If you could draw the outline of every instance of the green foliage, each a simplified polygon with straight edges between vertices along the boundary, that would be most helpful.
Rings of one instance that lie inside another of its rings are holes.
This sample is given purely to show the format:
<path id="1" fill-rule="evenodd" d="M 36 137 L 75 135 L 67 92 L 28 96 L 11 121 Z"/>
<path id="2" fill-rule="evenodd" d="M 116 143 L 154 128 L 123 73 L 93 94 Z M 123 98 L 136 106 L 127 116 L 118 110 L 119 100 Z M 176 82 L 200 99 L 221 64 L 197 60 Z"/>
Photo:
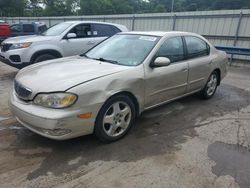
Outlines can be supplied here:
<path id="1" fill-rule="evenodd" d="M 25 11 L 24 9 L 26 8 L 27 1 L 25 0 L 0 0 L 0 16 L 16 16 L 18 15 L 23 16 Z"/>
<path id="2" fill-rule="evenodd" d="M 170 12 L 172 5 L 172 0 L 0 0 L 0 16 L 57 16 L 80 15 L 90 15 L 113 14 L 122 14 L 137 13 L 160 12 Z M 174 11 L 181 11 L 212 10 L 231 9 L 235 9 L 250 8 L 250 0 L 174 0 Z"/>

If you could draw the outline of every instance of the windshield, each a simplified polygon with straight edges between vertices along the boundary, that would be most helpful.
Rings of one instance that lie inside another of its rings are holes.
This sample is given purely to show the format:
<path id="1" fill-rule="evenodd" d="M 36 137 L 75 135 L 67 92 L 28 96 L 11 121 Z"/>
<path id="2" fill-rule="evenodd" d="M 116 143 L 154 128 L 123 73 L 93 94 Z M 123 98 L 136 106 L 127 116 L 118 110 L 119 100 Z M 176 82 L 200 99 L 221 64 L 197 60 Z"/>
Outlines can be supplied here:
<path id="1" fill-rule="evenodd" d="M 141 64 L 159 40 L 159 37 L 154 36 L 136 35 L 130 34 L 132 35 L 119 34 L 113 36 L 91 50 L 85 54 L 84 55 L 89 58 L 101 60 L 112 63 L 115 63 L 128 66 L 135 66 Z"/>
<path id="2" fill-rule="evenodd" d="M 42 33 L 42 35 L 47 36 L 57 36 L 63 33 L 66 29 L 72 25 L 72 23 L 59 23 L 61 24 L 57 24 L 49 28 L 49 29 Z"/>

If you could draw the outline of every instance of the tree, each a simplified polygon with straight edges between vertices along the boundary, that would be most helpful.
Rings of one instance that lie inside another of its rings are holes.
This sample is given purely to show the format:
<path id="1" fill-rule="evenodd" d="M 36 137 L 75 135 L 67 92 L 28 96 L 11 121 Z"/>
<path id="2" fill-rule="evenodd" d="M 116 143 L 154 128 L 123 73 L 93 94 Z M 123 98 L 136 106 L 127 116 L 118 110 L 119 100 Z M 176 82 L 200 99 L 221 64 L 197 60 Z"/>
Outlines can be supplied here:
<path id="1" fill-rule="evenodd" d="M 250 6 L 250 1 L 234 0 L 214 0 L 212 4 L 211 9 L 217 9 L 215 10 L 224 9 L 240 9 L 246 7 L 246 8 Z"/>
<path id="2" fill-rule="evenodd" d="M 0 0 L 0 16 L 57 16 L 82 15 L 89 15 L 112 14 L 122 14 L 137 13 L 160 12 L 170 12 L 171 10 L 172 0 Z M 250 0 L 175 0 L 174 11 L 191 11 L 212 10 L 231 9 L 235 9 L 250 8 Z"/>
<path id="3" fill-rule="evenodd" d="M 42 15 L 43 11 L 43 8 L 41 7 L 42 3 L 42 0 L 29 0 L 28 2 L 27 0 L 26 7 L 25 15 L 28 16 L 42 16 L 43 14 Z"/>
<path id="4" fill-rule="evenodd" d="M 0 0 L 0 15 L 3 16 L 14 16 L 18 15 L 23 16 L 24 14 L 25 4 L 26 6 L 27 1 L 25 0 Z"/>

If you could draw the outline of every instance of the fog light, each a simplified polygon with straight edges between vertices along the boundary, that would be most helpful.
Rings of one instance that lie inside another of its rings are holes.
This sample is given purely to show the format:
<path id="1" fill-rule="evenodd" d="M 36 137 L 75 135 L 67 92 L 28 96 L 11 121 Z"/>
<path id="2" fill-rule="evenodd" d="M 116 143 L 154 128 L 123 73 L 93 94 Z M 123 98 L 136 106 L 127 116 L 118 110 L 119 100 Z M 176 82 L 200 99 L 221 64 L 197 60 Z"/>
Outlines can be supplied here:
<path id="1" fill-rule="evenodd" d="M 53 136 L 60 136 L 68 134 L 72 132 L 71 130 L 67 129 L 57 129 L 51 130 L 45 129 L 47 130 L 43 129 L 42 132 L 45 134 Z"/>

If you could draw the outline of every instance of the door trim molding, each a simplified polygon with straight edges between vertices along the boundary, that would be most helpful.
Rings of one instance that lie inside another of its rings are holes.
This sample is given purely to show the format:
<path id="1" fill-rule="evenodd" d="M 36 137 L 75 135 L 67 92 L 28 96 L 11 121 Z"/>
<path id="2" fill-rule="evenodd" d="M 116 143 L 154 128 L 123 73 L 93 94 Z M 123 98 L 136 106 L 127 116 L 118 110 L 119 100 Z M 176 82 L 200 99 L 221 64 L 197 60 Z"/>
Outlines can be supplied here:
<path id="1" fill-rule="evenodd" d="M 181 98 L 185 97 L 189 95 L 191 95 L 200 91 L 202 90 L 200 89 L 193 91 L 189 93 L 187 93 L 183 95 L 176 97 L 166 101 L 153 105 L 145 108 L 144 111 L 146 111 L 160 106 L 171 102 Z"/>
<path id="2" fill-rule="evenodd" d="M 154 92 L 149 95 L 150 96 L 158 94 L 164 92 L 171 90 L 177 89 L 183 87 L 185 87 L 189 84 L 186 83 L 184 84 L 179 85 L 171 87 L 170 87 L 160 90 Z"/>

